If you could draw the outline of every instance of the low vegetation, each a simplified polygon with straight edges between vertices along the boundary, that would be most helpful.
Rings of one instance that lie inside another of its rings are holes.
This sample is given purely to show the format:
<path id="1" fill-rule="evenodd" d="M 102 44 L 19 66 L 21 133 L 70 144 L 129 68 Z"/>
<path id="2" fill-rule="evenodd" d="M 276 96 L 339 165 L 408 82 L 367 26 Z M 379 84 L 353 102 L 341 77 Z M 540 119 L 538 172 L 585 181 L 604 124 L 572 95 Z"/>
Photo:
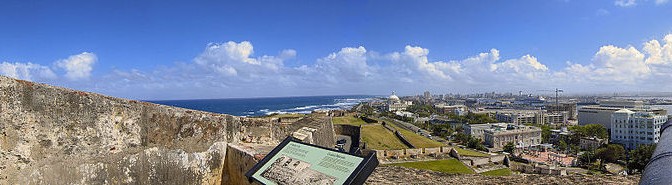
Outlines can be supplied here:
<path id="1" fill-rule="evenodd" d="M 490 176 L 507 176 L 512 174 L 512 171 L 508 168 L 504 168 L 502 169 L 494 170 L 483 172 L 482 171 L 481 175 Z"/>
<path id="2" fill-rule="evenodd" d="M 468 149 L 463 149 L 458 147 L 454 147 L 454 148 L 461 156 L 465 156 L 482 157 L 486 157 L 490 155 L 483 153 L 476 151 Z"/>
<path id="3" fill-rule="evenodd" d="M 459 134 L 455 134 L 454 140 L 461 143 L 469 148 L 470 148 L 483 151 L 487 151 L 487 149 L 483 144 L 481 139 L 462 133 L 457 133 Z"/>
<path id="4" fill-rule="evenodd" d="M 393 133 L 385 128 L 381 125 L 363 125 L 361 132 L 361 140 L 366 143 L 366 147 L 369 149 L 377 149 L 381 150 L 388 149 L 403 149 L 408 147 L 401 142 Z"/>
<path id="5" fill-rule="evenodd" d="M 412 162 L 392 164 L 392 165 L 405 167 L 418 169 L 422 169 L 436 171 L 451 174 L 473 174 L 475 173 L 461 162 L 456 159 L 447 159 L 445 160 L 426 161 L 418 162 Z"/>
<path id="6" fill-rule="evenodd" d="M 464 123 L 474 124 L 493 123 L 497 123 L 498 121 L 493 118 L 492 118 L 485 114 L 481 114 L 469 112 L 465 115 L 461 116 L 453 114 L 448 114 L 449 118 L 457 120 Z"/>
<path id="7" fill-rule="evenodd" d="M 416 147 L 419 148 L 430 148 L 444 146 L 444 144 L 433 140 L 426 137 L 418 134 L 406 129 L 404 129 L 394 124 L 390 124 L 388 125 L 394 128 L 398 131 L 412 144 Z"/>
<path id="8" fill-rule="evenodd" d="M 360 118 L 352 116 L 345 116 L 341 117 L 334 117 L 332 118 L 333 124 L 337 124 L 352 125 L 357 126 L 361 125 L 366 124 L 366 122 Z"/>

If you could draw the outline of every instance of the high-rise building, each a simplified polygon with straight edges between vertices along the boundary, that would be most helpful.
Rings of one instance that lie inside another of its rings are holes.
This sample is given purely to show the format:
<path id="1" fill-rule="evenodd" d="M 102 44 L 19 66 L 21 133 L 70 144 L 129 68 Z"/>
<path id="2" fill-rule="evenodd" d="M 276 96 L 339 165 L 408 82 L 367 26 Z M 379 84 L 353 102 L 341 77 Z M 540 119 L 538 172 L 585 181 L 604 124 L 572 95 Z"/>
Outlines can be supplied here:
<path id="1" fill-rule="evenodd" d="M 537 110 L 499 110 L 494 114 L 494 118 L 502 122 L 520 124 L 535 124 L 539 125 L 548 124 L 564 124 L 567 120 L 567 112 L 551 113 L 545 111 Z"/>
<path id="2" fill-rule="evenodd" d="M 611 117 L 611 143 L 616 143 L 623 144 L 626 149 L 633 149 L 642 144 L 650 144 L 657 143 L 659 140 L 661 126 L 669 119 L 664 115 L 660 115 L 650 112 L 636 112 L 626 109 L 621 109 L 613 113 Z"/>
<path id="3" fill-rule="evenodd" d="M 629 110 L 636 112 L 651 112 L 655 114 L 662 115 L 667 115 L 667 110 L 663 109 L 655 108 L 650 108 L 643 105 L 643 102 L 639 101 L 630 101 L 612 100 L 607 101 L 600 101 L 600 106 L 583 106 L 578 109 L 578 125 L 599 124 L 610 130 L 611 128 L 611 117 L 613 113 L 622 109 L 626 108 Z"/>
<path id="4" fill-rule="evenodd" d="M 577 118 L 577 107 L 576 103 L 560 103 L 556 105 L 555 103 L 547 103 L 545 109 L 550 112 L 555 113 L 559 113 L 566 112 L 567 114 L 567 118 L 570 120 L 576 120 Z"/>

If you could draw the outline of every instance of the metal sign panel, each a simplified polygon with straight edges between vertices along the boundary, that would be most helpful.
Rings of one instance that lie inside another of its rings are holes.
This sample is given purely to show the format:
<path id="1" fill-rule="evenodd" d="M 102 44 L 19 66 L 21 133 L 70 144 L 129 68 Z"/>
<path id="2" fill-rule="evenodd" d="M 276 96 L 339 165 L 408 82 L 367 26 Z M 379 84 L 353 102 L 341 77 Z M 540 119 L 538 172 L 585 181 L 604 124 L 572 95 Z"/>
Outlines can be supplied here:
<path id="1" fill-rule="evenodd" d="M 275 148 L 250 170 L 246 174 L 247 177 L 260 183 L 269 185 L 274 184 L 282 185 L 289 184 L 318 184 L 322 185 L 341 184 L 363 184 L 366 179 L 372 172 L 378 164 L 375 153 L 370 154 L 366 157 L 362 157 L 340 152 L 336 150 L 301 142 L 289 136 L 279 145 Z"/>

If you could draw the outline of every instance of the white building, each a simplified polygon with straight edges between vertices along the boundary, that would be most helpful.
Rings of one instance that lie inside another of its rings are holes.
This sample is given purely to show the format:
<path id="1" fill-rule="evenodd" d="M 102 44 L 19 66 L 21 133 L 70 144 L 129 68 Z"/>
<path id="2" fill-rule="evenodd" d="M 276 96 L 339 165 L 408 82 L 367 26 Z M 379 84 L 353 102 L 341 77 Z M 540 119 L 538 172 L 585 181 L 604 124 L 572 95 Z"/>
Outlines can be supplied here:
<path id="1" fill-rule="evenodd" d="M 509 123 L 487 123 L 485 124 L 463 124 L 463 132 L 466 134 L 479 139 L 484 140 L 484 130 L 496 128 L 507 128 L 507 127 Z"/>
<path id="2" fill-rule="evenodd" d="M 635 112 L 652 112 L 656 114 L 663 115 L 667 115 L 667 111 L 664 109 L 654 109 L 644 106 L 642 101 L 637 101 L 613 100 L 606 101 L 600 101 L 600 106 L 583 106 L 578 109 L 578 125 L 596 124 L 600 124 L 609 130 L 611 130 L 611 119 L 612 113 L 622 109 L 628 109 Z"/>
<path id="3" fill-rule="evenodd" d="M 441 104 L 435 104 L 434 107 L 437 111 L 438 112 L 442 114 L 447 114 L 451 113 L 459 116 L 466 115 L 468 110 L 468 107 L 463 105 L 448 105 L 444 103 L 439 103 Z"/>
<path id="4" fill-rule="evenodd" d="M 613 113 L 611 117 L 611 143 L 616 143 L 623 144 L 626 149 L 635 149 L 638 145 L 645 144 L 650 144 L 657 143 L 659 140 L 661 127 L 667 120 L 667 116 L 657 114 L 650 112 L 636 112 L 626 109 L 621 109 Z"/>
<path id="5" fill-rule="evenodd" d="M 510 123 L 521 124 L 536 124 L 540 125 L 549 124 L 561 124 L 566 123 L 568 119 L 567 112 L 549 113 L 545 111 L 541 110 L 500 110 L 495 113 L 495 117 L 498 121 Z"/>
<path id="6" fill-rule="evenodd" d="M 403 111 L 409 106 L 413 104 L 412 103 L 411 101 L 405 101 L 401 100 L 398 96 L 397 97 L 393 91 L 392 95 L 389 96 L 388 101 L 387 101 L 385 106 L 386 110 L 390 112 Z"/>
<path id="7" fill-rule="evenodd" d="M 490 147 L 497 148 L 503 148 L 508 142 L 514 143 L 518 147 L 527 147 L 541 144 L 541 134 L 542 130 L 538 127 L 530 126 L 514 125 L 510 124 L 503 128 L 493 128 L 484 130 L 484 140 L 486 145 Z"/>

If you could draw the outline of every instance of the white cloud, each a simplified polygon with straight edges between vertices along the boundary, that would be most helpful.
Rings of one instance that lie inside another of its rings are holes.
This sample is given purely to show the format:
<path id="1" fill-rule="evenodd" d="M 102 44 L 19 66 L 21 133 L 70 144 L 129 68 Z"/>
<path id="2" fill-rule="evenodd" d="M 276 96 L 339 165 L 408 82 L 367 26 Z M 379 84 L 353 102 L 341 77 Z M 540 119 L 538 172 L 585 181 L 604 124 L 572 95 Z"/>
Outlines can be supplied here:
<path id="1" fill-rule="evenodd" d="M 636 0 L 617 0 L 613 3 L 617 6 L 624 7 L 628 7 L 635 6 L 636 4 Z"/>
<path id="2" fill-rule="evenodd" d="M 600 47 L 600 49 L 593 58 L 594 63 L 596 68 L 593 75 L 597 78 L 603 78 L 602 80 L 629 82 L 633 82 L 637 79 L 646 77 L 651 71 L 644 61 L 644 55 L 635 48 L 631 46 L 626 48 L 621 48 L 611 45 Z"/>
<path id="3" fill-rule="evenodd" d="M 107 94 L 142 99 L 171 99 L 276 96 L 322 95 L 331 94 L 384 94 L 394 90 L 403 94 L 416 93 L 426 90 L 440 92 L 511 91 L 557 87 L 583 92 L 619 88 L 618 90 L 635 90 L 657 84 L 654 88 L 671 88 L 672 84 L 659 84 L 658 82 L 672 80 L 672 33 L 662 39 L 645 42 L 640 49 L 633 46 L 622 47 L 610 45 L 600 47 L 589 62 L 567 62 L 565 67 L 554 70 L 531 54 L 510 58 L 501 58 L 499 50 L 493 49 L 462 59 L 445 61 L 430 59 L 430 49 L 417 46 L 405 46 L 396 52 L 378 53 L 361 46 L 341 48 L 316 60 L 313 64 L 298 66 L 285 66 L 285 61 L 293 59 L 298 53 L 294 50 L 283 50 L 274 55 L 255 56 L 254 48 L 251 42 L 230 42 L 209 44 L 190 61 L 148 71 L 136 70 L 115 70 L 109 74 L 81 84 L 89 84 L 88 89 Z M 58 78 L 48 67 L 28 63 L 5 63 L 0 63 L 0 73 L 14 77 L 27 79 Z M 66 69 L 65 77 L 78 79 L 90 76 L 91 66 L 96 60 L 93 54 L 84 53 L 56 62 L 58 66 Z M 89 65 L 73 65 L 83 63 Z"/>
<path id="4" fill-rule="evenodd" d="M 325 80 L 332 83 L 353 82 L 360 82 L 365 80 L 372 75 L 372 68 L 367 63 L 368 58 L 366 57 L 367 50 L 361 46 L 356 48 L 349 47 L 343 48 L 338 52 L 329 54 L 328 56 L 317 60 L 316 65 L 309 67 L 313 70 L 311 75 L 318 75 L 322 77 L 314 79 Z M 304 66 L 303 70 L 309 69 Z"/>
<path id="5" fill-rule="evenodd" d="M 428 60 L 429 49 L 416 46 L 406 46 L 403 52 L 399 53 L 397 52 L 389 54 L 389 59 L 393 62 L 392 73 L 389 75 L 400 75 L 403 81 L 412 82 L 427 82 L 428 80 L 437 81 L 443 81 L 444 83 L 448 81 L 453 81 L 456 76 L 461 72 L 461 65 L 455 62 L 449 62 L 437 61 L 433 62 Z"/>
<path id="6" fill-rule="evenodd" d="M 66 59 L 63 59 L 56 62 L 56 66 L 65 70 L 66 72 L 65 76 L 71 80 L 80 80 L 89 78 L 93 69 L 93 65 L 97 60 L 96 54 L 85 52 L 71 56 Z"/>
<path id="7" fill-rule="evenodd" d="M 672 65 L 672 34 L 669 34 L 663 38 L 664 43 L 662 46 L 658 40 L 652 40 L 645 43 L 643 49 L 649 56 L 646 60 L 646 64 L 655 64 Z"/>
<path id="8" fill-rule="evenodd" d="M 202 53 L 194 59 L 195 63 L 205 69 L 227 77 L 239 77 L 245 80 L 256 80 L 263 77 L 259 74 L 276 74 L 283 66 L 283 60 L 294 57 L 297 53 L 293 50 L 285 50 L 280 53 L 280 57 L 270 56 L 265 55 L 257 58 L 252 57 L 254 52 L 252 44 L 249 42 L 245 41 L 238 43 L 230 41 L 222 44 L 213 43 L 208 45 L 203 53 Z"/>
<path id="9" fill-rule="evenodd" d="M 549 70 L 547 66 L 538 62 L 537 58 L 528 54 L 518 59 L 510 59 L 505 61 L 501 63 L 497 63 L 494 67 L 494 71 L 501 75 L 502 78 L 506 78 L 510 81 L 520 80 L 525 83 L 528 83 L 532 81 L 538 81 L 543 79 L 549 74 L 548 72 Z"/>
<path id="10" fill-rule="evenodd" d="M 641 51 L 634 47 L 630 46 L 623 48 L 611 45 L 603 46 L 599 50 L 594 56 L 591 63 L 585 65 L 573 63 L 568 63 L 569 66 L 563 71 L 554 72 L 556 76 L 562 76 L 565 83 L 569 84 L 574 83 L 575 86 L 583 86 L 590 85 L 594 88 L 595 85 L 601 85 L 605 86 L 621 84 L 628 84 L 633 88 L 642 88 L 647 87 L 652 90 L 659 88 L 669 88 L 671 85 L 659 82 L 664 81 L 668 81 L 672 80 L 672 47 L 672 34 L 668 34 L 662 40 L 664 44 L 657 40 L 652 40 L 644 43 Z M 650 84 L 657 84 L 654 88 Z"/>
<path id="11" fill-rule="evenodd" d="M 606 16 L 610 14 L 610 12 L 608 10 L 600 8 L 601 9 L 596 10 L 595 15 L 598 16 Z"/>
<path id="12" fill-rule="evenodd" d="M 6 62 L 2 62 L 0 65 L 0 74 L 11 77 L 20 79 L 27 80 L 41 81 L 41 79 L 52 79 L 56 78 L 55 73 L 48 67 L 37 64 L 30 63 L 22 63 L 18 62 L 12 63 Z"/>
<path id="13" fill-rule="evenodd" d="M 637 0 L 616 0 L 614 3 L 614 5 L 622 7 L 632 7 L 637 5 Z M 654 2 L 656 5 L 660 5 L 665 4 L 669 2 L 669 0 L 654 0 Z"/>
<path id="14" fill-rule="evenodd" d="M 672 34 L 669 34 L 663 38 L 663 45 L 657 40 L 652 40 L 645 43 L 643 47 L 643 51 L 649 56 L 645 61 L 646 64 L 651 67 L 653 75 L 660 79 L 665 79 L 672 80 Z"/>
<path id="15" fill-rule="evenodd" d="M 638 80 L 647 78 L 651 74 L 651 70 L 649 67 L 644 61 L 645 55 L 632 46 L 625 48 L 621 48 L 611 45 L 601 47 L 592 59 L 592 63 L 586 66 L 579 64 L 572 64 L 567 68 L 568 73 L 577 76 L 573 79 L 584 79 L 591 80 L 598 83 L 622 83 L 633 84 Z"/>

